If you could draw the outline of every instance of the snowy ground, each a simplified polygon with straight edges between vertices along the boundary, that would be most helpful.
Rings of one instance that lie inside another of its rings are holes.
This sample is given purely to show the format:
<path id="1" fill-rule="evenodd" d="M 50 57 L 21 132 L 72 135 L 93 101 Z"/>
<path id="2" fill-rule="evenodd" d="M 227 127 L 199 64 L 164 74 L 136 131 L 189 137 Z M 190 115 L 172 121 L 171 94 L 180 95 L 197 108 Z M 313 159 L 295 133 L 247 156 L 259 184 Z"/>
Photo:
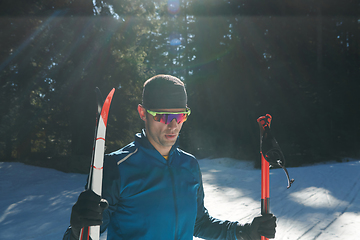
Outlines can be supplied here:
<path id="1" fill-rule="evenodd" d="M 277 216 L 278 220 L 276 239 L 304 240 L 309 239 L 325 240 L 340 239 L 357 239 L 360 232 L 360 160 L 355 160 L 350 162 L 338 163 L 332 163 L 288 169 L 291 177 L 296 181 L 290 189 L 286 189 L 287 184 L 285 175 L 281 169 L 272 169 L 270 178 L 271 212 Z M 43 240 L 48 239 L 62 239 L 62 235 L 68 226 L 71 208 L 79 193 L 83 190 L 87 175 L 64 173 L 54 170 L 30 166 L 19 163 L 0 162 L 0 240 L 27 239 Z M 228 159 L 204 159 L 199 161 L 202 170 L 205 192 L 205 205 L 213 216 L 222 219 L 237 220 L 243 223 L 248 222 L 260 213 L 260 170 L 254 170 L 250 162 Z"/>

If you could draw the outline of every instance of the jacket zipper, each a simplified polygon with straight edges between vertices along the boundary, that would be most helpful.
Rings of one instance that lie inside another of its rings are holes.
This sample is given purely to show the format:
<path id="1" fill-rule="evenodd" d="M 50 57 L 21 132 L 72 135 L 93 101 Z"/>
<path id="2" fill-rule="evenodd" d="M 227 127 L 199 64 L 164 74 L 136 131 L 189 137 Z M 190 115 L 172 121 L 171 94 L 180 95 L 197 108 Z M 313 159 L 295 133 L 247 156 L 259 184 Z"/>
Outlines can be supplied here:
<path id="1" fill-rule="evenodd" d="M 177 240 L 178 224 L 178 209 L 176 195 L 175 188 L 175 184 L 174 175 L 170 165 L 169 163 L 169 169 L 171 178 L 173 194 L 174 203 L 175 211 L 175 230 L 174 239 Z"/>

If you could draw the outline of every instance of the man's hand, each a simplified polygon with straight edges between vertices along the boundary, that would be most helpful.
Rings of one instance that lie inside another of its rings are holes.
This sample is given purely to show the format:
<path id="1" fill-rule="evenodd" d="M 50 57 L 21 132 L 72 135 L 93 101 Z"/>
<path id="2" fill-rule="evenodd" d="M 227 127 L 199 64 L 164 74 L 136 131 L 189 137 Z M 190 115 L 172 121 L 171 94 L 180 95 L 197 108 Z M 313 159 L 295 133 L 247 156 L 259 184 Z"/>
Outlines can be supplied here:
<path id="1" fill-rule="evenodd" d="M 73 229 L 80 229 L 84 227 L 100 225 L 102 224 L 102 215 L 104 210 L 108 207 L 108 202 L 104 199 L 100 199 L 102 198 L 91 190 L 87 190 L 82 192 L 79 197 L 72 209 L 70 223 Z"/>
<path id="2" fill-rule="evenodd" d="M 249 234 L 251 238 L 251 240 L 260 240 L 261 236 L 265 236 L 267 238 L 275 238 L 276 218 L 274 215 L 270 214 L 265 215 L 254 218 L 251 224 L 250 225 Z"/>

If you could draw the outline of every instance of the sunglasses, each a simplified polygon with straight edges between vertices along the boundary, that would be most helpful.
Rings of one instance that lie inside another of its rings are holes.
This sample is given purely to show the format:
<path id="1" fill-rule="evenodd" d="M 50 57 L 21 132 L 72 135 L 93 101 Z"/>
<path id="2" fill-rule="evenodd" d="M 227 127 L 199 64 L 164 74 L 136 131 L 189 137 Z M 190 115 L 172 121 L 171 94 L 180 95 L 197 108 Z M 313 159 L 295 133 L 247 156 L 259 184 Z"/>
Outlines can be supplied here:
<path id="1" fill-rule="evenodd" d="M 176 121 L 178 124 L 182 123 L 186 121 L 191 112 L 190 108 L 186 108 L 186 111 L 182 112 L 159 112 L 148 110 L 147 111 L 148 113 L 152 115 L 155 121 L 160 122 L 165 124 L 169 124 L 173 119 L 176 119 Z"/>

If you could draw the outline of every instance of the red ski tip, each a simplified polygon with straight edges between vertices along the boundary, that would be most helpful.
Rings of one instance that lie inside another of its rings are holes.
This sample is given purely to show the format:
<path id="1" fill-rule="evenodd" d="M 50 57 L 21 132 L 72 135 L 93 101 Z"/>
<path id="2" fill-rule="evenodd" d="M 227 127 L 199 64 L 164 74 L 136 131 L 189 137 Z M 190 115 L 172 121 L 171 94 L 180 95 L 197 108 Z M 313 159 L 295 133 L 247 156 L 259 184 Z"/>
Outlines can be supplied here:
<path id="1" fill-rule="evenodd" d="M 115 88 L 113 88 L 108 95 L 105 101 L 101 112 L 101 116 L 104 122 L 106 128 L 107 124 L 108 116 L 110 105 L 113 97 L 114 91 L 115 93 Z"/>

